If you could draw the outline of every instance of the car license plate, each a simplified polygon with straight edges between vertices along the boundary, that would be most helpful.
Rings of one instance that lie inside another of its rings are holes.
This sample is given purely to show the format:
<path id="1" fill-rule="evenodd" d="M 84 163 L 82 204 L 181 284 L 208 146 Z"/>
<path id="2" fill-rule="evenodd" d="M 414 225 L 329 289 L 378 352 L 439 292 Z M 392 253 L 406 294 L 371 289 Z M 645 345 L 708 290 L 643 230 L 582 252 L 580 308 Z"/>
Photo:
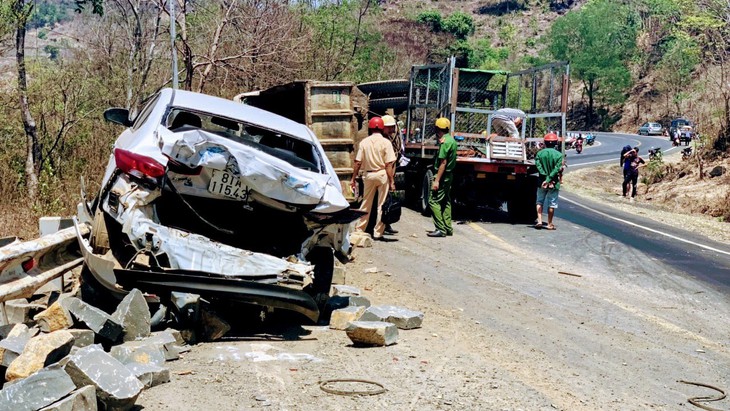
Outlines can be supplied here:
<path id="1" fill-rule="evenodd" d="M 486 173 L 477 173 L 476 176 L 477 179 L 485 179 L 487 178 Z"/>
<path id="2" fill-rule="evenodd" d="M 249 195 L 250 191 L 241 181 L 238 177 L 225 171 L 213 170 L 213 174 L 208 187 L 209 192 L 240 200 L 247 200 Z"/>

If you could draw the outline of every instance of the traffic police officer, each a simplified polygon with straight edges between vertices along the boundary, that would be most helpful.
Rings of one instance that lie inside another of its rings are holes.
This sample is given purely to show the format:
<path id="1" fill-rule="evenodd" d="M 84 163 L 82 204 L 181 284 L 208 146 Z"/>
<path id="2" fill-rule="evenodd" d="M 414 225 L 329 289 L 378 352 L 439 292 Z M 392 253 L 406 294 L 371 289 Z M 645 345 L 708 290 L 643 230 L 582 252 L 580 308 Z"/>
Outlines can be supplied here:
<path id="1" fill-rule="evenodd" d="M 435 230 L 426 234 L 430 237 L 443 237 L 453 235 L 451 212 L 451 198 L 450 194 L 453 178 L 453 173 L 456 165 L 457 149 L 457 143 L 450 134 L 450 121 L 443 117 L 436 120 L 435 125 L 439 143 L 439 151 L 434 165 L 436 169 L 436 174 L 433 181 L 431 194 L 429 202 L 432 213 Z"/>

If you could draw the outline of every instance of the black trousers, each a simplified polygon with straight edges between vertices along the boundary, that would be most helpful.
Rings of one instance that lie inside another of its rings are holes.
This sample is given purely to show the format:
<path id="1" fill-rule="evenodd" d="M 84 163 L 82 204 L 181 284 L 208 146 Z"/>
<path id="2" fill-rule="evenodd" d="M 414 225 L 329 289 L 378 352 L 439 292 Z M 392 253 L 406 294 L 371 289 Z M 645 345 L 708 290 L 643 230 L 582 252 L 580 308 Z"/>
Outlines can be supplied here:
<path id="1" fill-rule="evenodd" d="M 636 196 L 638 177 L 638 172 L 626 171 L 624 173 L 624 180 L 622 185 L 623 189 L 623 196 L 626 197 L 628 190 L 628 185 L 631 184 L 632 186 L 632 191 L 631 198 Z"/>

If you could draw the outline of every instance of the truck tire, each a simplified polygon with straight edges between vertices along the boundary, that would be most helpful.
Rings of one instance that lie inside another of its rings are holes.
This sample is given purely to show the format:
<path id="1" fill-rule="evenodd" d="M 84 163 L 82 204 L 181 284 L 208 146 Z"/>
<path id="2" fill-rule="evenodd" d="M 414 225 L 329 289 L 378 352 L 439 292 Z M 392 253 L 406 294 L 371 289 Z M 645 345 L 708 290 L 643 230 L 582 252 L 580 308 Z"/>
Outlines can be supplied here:
<path id="1" fill-rule="evenodd" d="M 431 189 L 434 177 L 433 172 L 431 169 L 425 171 L 421 188 L 420 207 L 420 211 L 422 215 L 427 217 L 431 216 L 431 210 L 429 204 L 431 193 Z"/>

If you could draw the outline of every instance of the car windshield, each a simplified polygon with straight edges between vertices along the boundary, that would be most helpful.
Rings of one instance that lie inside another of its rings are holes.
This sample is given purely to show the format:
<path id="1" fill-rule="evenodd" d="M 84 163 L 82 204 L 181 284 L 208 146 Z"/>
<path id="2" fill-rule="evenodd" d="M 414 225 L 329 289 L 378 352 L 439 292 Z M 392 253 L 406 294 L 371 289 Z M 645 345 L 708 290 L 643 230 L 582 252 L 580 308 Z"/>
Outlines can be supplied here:
<path id="1" fill-rule="evenodd" d="M 223 137 L 235 142 L 249 146 L 285 161 L 298 168 L 322 173 L 321 162 L 314 146 L 310 143 L 290 136 L 277 131 L 263 128 L 251 124 L 217 116 L 213 114 L 174 108 L 169 113 L 164 123 L 167 128 L 174 132 L 184 131 L 192 129 L 200 129 Z"/>

